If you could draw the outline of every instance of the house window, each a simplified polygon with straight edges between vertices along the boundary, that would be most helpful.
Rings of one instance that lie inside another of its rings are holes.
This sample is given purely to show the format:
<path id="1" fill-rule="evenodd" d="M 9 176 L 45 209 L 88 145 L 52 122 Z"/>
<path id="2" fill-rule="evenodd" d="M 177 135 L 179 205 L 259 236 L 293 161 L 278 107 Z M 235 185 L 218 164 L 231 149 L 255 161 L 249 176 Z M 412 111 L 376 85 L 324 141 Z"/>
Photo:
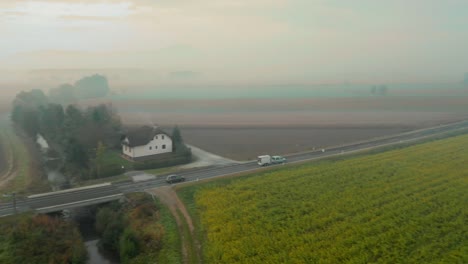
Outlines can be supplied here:
<path id="1" fill-rule="evenodd" d="M 158 149 L 158 146 L 153 147 L 156 149 Z"/>
<path id="2" fill-rule="evenodd" d="M 155 139 L 158 139 L 158 136 L 155 136 Z"/>
<path id="3" fill-rule="evenodd" d="M 152 150 L 152 147 L 150 145 L 149 150 Z"/>
<path id="4" fill-rule="evenodd" d="M 163 140 L 165 138 L 163 134 L 162 137 Z"/>
<path id="5" fill-rule="evenodd" d="M 162 149 L 166 149 L 166 145 L 162 145 Z"/>

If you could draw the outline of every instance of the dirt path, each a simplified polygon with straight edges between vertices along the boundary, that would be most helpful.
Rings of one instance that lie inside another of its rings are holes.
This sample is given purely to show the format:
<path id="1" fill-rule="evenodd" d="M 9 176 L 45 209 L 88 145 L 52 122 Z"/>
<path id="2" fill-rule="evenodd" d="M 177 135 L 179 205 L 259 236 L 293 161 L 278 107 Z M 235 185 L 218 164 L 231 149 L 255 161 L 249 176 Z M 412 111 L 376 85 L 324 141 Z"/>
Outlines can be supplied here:
<path id="1" fill-rule="evenodd" d="M 182 246 L 183 262 L 186 263 L 193 263 L 194 261 L 197 263 L 201 263 L 201 249 L 199 241 L 198 241 L 194 232 L 194 226 L 191 218 L 185 206 L 181 201 L 172 187 L 173 186 L 166 186 L 150 190 L 147 191 L 155 195 L 160 199 L 160 201 L 168 207 L 176 220 L 180 235 L 181 235 Z M 187 225 L 189 233 L 184 232 L 184 226 Z"/>

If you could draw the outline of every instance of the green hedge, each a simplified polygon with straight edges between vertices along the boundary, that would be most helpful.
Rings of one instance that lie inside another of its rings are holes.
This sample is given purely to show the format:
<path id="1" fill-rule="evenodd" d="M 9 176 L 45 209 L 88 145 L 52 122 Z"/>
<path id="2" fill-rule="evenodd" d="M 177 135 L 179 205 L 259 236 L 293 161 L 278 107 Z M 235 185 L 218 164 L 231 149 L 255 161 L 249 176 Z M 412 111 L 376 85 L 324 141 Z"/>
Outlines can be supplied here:
<path id="1" fill-rule="evenodd" d="M 184 164 L 191 162 L 192 160 L 191 152 L 189 151 L 186 153 L 176 155 L 172 158 L 168 159 L 154 160 L 142 162 L 135 162 L 133 166 L 135 170 L 139 170 L 154 169 Z"/>

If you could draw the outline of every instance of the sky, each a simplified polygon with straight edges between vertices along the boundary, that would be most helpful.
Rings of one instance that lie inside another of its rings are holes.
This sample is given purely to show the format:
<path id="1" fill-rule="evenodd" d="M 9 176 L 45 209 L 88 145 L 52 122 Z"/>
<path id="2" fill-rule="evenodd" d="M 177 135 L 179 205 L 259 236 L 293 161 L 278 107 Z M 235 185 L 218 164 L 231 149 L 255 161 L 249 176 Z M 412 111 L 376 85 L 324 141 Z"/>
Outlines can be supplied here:
<path id="1" fill-rule="evenodd" d="M 350 82 L 451 81 L 461 80 L 468 69 L 468 0 L 352 0 L 122 0 L 103 1 L 95 0 L 0 0 L 0 69 L 6 70 L 29 69 L 143 69 L 199 78 L 220 82 L 229 82 L 241 80 L 248 82 Z"/>

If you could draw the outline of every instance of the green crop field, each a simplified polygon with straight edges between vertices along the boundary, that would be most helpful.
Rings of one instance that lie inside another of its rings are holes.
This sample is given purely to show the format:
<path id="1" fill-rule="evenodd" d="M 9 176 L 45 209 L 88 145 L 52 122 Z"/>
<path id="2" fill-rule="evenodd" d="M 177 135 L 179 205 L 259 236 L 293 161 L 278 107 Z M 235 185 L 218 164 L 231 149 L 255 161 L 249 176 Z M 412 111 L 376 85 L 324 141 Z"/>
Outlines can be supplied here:
<path id="1" fill-rule="evenodd" d="M 247 177 L 221 180 L 182 188 L 179 193 L 186 203 L 201 231 L 204 259 L 206 263 L 468 263 L 468 135 L 456 137 L 371 155 L 363 155 L 340 160 L 310 163 L 297 166 L 288 166 Z"/>

